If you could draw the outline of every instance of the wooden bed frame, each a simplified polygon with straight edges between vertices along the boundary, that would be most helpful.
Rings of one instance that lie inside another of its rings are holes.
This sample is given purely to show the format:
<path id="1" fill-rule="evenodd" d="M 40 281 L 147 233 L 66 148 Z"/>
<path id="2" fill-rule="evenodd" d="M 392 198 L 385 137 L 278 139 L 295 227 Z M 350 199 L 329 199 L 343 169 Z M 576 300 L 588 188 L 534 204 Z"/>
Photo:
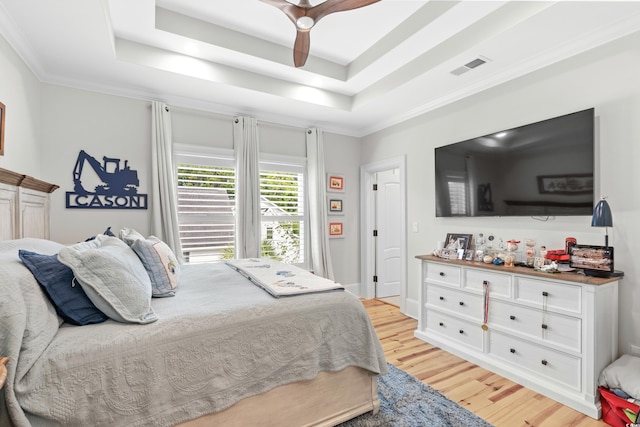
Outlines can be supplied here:
<path id="1" fill-rule="evenodd" d="M 338 372 L 322 372 L 313 380 L 292 383 L 277 387 L 267 392 L 244 399 L 223 411 L 203 416 L 181 423 L 177 427 L 206 427 L 214 425 L 222 425 L 226 427 L 240 427 L 258 425 L 265 427 L 334 426 L 357 416 L 371 411 L 375 414 L 379 411 L 380 403 L 377 392 L 377 374 L 358 367 L 348 367 Z M 0 240 L 16 239 L 26 237 L 49 239 L 49 196 L 58 186 L 24 175 L 0 168 Z"/>
<path id="2" fill-rule="evenodd" d="M 333 426 L 370 411 L 378 412 L 380 404 L 377 392 L 377 375 L 358 367 L 349 367 L 339 372 L 321 372 L 314 380 L 283 385 L 264 393 L 244 399 L 226 410 L 198 418 L 178 425 L 180 427 L 202 427 L 217 426 L 234 427 L 255 426 L 268 427 Z"/>

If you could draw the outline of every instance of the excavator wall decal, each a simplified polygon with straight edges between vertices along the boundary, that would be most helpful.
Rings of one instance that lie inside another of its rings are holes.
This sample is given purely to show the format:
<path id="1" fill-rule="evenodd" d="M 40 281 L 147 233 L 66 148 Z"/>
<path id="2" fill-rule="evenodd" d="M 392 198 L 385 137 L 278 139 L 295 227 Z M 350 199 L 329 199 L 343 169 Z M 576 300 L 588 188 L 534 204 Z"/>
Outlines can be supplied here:
<path id="1" fill-rule="evenodd" d="M 82 149 L 78 155 L 73 172 L 74 192 L 66 192 L 66 208 L 98 209 L 147 209 L 147 194 L 138 194 L 139 179 L 137 171 L 130 168 L 128 160 L 124 160 L 121 168 L 121 159 L 104 156 L 102 163 Z M 85 165 L 90 166 L 91 173 L 87 174 Z"/>

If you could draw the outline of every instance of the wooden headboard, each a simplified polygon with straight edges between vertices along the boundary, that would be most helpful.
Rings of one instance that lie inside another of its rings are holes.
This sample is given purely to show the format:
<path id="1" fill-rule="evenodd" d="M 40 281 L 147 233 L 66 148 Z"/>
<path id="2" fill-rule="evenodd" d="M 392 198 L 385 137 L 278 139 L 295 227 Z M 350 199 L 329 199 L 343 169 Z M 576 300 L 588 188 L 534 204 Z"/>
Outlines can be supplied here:
<path id="1" fill-rule="evenodd" d="M 50 193 L 56 190 L 59 186 L 5 169 L 0 168 L 0 240 L 6 240 L 30 237 L 49 239 L 49 216 L 50 210 L 49 205 Z"/>

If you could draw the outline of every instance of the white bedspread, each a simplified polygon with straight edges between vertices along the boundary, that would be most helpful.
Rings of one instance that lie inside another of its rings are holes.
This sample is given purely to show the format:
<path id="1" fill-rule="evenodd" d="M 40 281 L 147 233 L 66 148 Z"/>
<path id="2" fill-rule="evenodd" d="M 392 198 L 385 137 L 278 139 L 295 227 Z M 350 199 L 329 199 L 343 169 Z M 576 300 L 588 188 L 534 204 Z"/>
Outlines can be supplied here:
<path id="1" fill-rule="evenodd" d="M 315 275 L 304 269 L 288 264 L 266 258 L 248 258 L 244 259 L 227 261 L 227 264 L 249 279 L 253 283 L 262 288 L 276 298 L 282 297 L 313 293 L 318 293 L 336 291 L 343 291 L 344 287 L 340 284 L 325 278 Z"/>
<path id="2" fill-rule="evenodd" d="M 19 267 L 0 251 L 0 262 L 12 268 L 0 268 L 0 354 L 11 357 L 6 394 L 9 414 L 16 426 L 41 425 L 86 426 L 168 426 L 226 408 L 241 399 L 287 383 L 314 378 L 321 371 L 337 371 L 349 366 L 358 366 L 376 373 L 386 373 L 386 365 L 379 341 L 366 312 L 357 297 L 347 291 L 305 295 L 294 298 L 275 299 L 224 264 L 185 266 L 176 297 L 153 299 L 152 306 L 159 318 L 157 322 L 145 325 L 123 324 L 112 321 L 80 327 L 64 324 L 58 329 L 58 319 L 53 308 L 45 303 L 35 305 L 38 283 L 17 283 L 14 276 Z M 29 336 L 30 324 L 34 323 L 46 332 L 37 337 Z M 37 251 L 43 249 L 23 242 L 19 248 Z M 15 295 L 25 290 L 28 297 Z"/>

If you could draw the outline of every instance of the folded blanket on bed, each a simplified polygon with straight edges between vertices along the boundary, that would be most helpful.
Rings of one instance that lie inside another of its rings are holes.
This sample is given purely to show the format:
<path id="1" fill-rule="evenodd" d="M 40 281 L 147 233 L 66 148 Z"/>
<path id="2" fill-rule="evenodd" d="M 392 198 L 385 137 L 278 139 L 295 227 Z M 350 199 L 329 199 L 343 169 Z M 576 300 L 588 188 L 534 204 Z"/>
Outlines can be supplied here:
<path id="1" fill-rule="evenodd" d="M 344 290 L 344 287 L 340 284 L 325 278 L 315 275 L 308 271 L 290 264 L 286 264 L 281 262 L 266 258 L 249 258 L 229 261 L 225 263 L 276 298 L 290 296 Z"/>

